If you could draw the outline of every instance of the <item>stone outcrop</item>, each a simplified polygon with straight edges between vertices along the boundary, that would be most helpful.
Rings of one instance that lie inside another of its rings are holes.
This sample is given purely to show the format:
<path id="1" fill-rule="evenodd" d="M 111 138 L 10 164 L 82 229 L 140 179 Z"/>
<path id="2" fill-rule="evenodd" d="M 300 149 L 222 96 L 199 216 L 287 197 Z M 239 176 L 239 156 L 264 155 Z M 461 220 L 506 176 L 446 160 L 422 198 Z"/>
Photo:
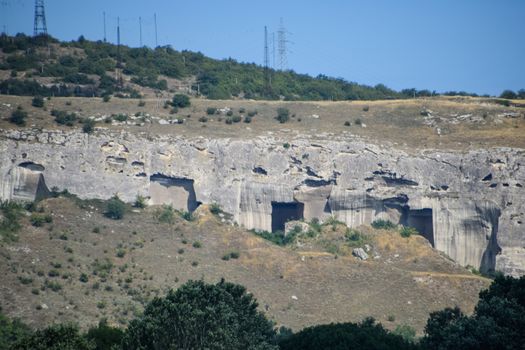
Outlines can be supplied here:
<path id="1" fill-rule="evenodd" d="M 381 218 L 416 228 L 438 249 L 463 265 L 470 265 L 484 271 L 499 270 L 512 275 L 525 274 L 525 151 L 520 149 L 498 149 L 451 152 L 425 150 L 412 154 L 388 147 L 373 145 L 355 138 L 318 140 L 305 136 L 285 140 L 270 136 L 246 140 L 171 137 L 99 131 L 92 135 L 75 132 L 41 131 L 2 131 L 0 138 L 0 194 L 2 199 L 30 200 L 45 196 L 50 188 L 66 189 L 82 198 L 108 198 L 117 192 L 125 201 L 132 201 L 139 195 L 148 197 L 151 204 L 169 203 L 178 209 L 192 211 L 201 203 L 219 203 L 241 226 L 262 230 L 284 230 L 285 221 L 293 220 L 334 217 L 353 227 Z M 282 147 L 286 141 L 291 147 Z"/>

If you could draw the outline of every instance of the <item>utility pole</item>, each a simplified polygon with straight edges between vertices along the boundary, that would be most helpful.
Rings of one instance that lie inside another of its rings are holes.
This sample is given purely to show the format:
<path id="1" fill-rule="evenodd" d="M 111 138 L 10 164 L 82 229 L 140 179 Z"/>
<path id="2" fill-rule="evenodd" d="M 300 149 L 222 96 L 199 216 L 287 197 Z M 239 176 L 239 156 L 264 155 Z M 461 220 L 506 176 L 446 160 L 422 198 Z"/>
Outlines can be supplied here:
<path id="1" fill-rule="evenodd" d="M 139 17 L 139 22 L 140 38 L 140 47 L 144 46 L 143 45 L 142 36 L 142 24 L 141 17 Z"/>
<path id="2" fill-rule="evenodd" d="M 121 18 L 117 17 L 117 59 L 116 76 L 117 84 L 119 88 L 122 88 L 123 83 L 121 70 L 122 68 L 121 58 L 120 49 L 121 42 L 120 41 L 120 19 Z"/>
<path id="3" fill-rule="evenodd" d="M 44 4 L 44 0 L 35 0 L 35 4 L 34 27 L 34 36 L 44 35 L 47 36 L 47 26 L 46 21 Z"/>
<path id="4" fill-rule="evenodd" d="M 157 17 L 155 12 L 154 17 L 155 34 L 155 47 L 158 47 L 158 40 L 157 23 Z"/>
<path id="5" fill-rule="evenodd" d="M 267 28 L 265 25 L 264 30 L 264 72 L 265 88 L 265 92 L 268 96 L 271 92 L 271 81 L 269 65 L 269 56 L 268 39 L 268 35 Z"/>
<path id="6" fill-rule="evenodd" d="M 103 20 L 104 36 L 104 42 L 108 41 L 107 40 L 106 33 L 106 14 L 104 10 L 103 15 Z"/>

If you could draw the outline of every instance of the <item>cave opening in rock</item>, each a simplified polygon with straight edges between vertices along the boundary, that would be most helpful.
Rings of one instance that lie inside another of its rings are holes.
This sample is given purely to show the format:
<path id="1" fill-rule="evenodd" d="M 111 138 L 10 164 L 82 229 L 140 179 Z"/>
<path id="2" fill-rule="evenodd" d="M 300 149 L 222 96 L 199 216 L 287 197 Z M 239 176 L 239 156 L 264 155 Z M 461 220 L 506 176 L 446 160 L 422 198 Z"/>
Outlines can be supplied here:
<path id="1" fill-rule="evenodd" d="M 159 174 L 150 175 L 150 190 L 149 188 L 151 204 L 155 205 L 164 204 L 172 205 L 175 209 L 185 211 L 193 212 L 201 203 L 196 200 L 196 196 L 194 188 L 194 180 L 185 178 L 172 177 Z"/>
<path id="2" fill-rule="evenodd" d="M 303 219 L 304 209 L 304 204 L 297 202 L 272 202 L 272 212 L 271 216 L 272 218 L 271 222 L 272 232 L 280 231 L 284 231 L 286 222 L 294 220 L 299 220 Z"/>
<path id="3" fill-rule="evenodd" d="M 48 197 L 50 193 L 45 181 L 43 173 L 44 167 L 38 164 L 30 162 L 22 163 L 16 168 L 10 171 L 11 180 L 13 185 L 12 194 L 12 198 L 16 200 L 31 201 L 37 201 Z"/>
<path id="4" fill-rule="evenodd" d="M 432 219 L 432 209 L 426 208 L 424 209 L 412 210 L 408 210 L 406 218 L 406 226 L 412 227 L 414 228 L 431 243 L 432 246 L 434 246 L 433 217 Z"/>

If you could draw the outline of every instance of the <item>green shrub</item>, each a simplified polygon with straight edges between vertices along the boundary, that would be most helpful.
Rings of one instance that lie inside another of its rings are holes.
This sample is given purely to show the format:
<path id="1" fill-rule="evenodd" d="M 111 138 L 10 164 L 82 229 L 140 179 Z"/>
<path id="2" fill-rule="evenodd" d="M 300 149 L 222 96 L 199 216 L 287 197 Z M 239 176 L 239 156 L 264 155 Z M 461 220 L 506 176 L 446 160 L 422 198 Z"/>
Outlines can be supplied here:
<path id="1" fill-rule="evenodd" d="M 209 115 L 214 115 L 217 111 L 217 109 L 213 107 L 209 107 L 206 109 L 206 113 Z"/>
<path id="2" fill-rule="evenodd" d="M 197 120 L 202 123 L 206 123 L 208 120 L 208 118 L 204 116 L 202 116 Z"/>
<path id="3" fill-rule="evenodd" d="M 40 214 L 36 213 L 32 213 L 30 217 L 30 221 L 33 226 L 35 227 L 39 227 L 43 226 L 43 224 L 47 222 L 46 217 L 45 215 Z"/>
<path id="4" fill-rule="evenodd" d="M 88 275 L 84 273 L 82 273 L 79 278 L 79 281 L 83 283 L 87 283 L 89 280 Z"/>
<path id="5" fill-rule="evenodd" d="M 361 126 L 362 124 L 362 120 L 359 118 L 357 118 L 354 123 L 357 125 Z"/>
<path id="6" fill-rule="evenodd" d="M 389 230 L 394 229 L 398 226 L 388 220 L 379 219 L 375 220 L 371 223 L 372 228 L 379 229 Z"/>
<path id="7" fill-rule="evenodd" d="M 256 110 L 252 110 L 248 112 L 248 116 L 251 117 L 253 117 L 258 114 L 258 111 Z"/>
<path id="8" fill-rule="evenodd" d="M 48 276 L 51 277 L 56 277 L 60 276 L 60 275 L 59 271 L 55 269 L 50 269 L 52 270 L 48 271 Z"/>
<path id="9" fill-rule="evenodd" d="M 273 243 L 278 245 L 283 246 L 293 243 L 295 241 L 296 235 L 293 233 L 286 235 L 281 231 L 270 232 L 268 231 L 251 230 L 251 232 L 258 236 L 259 236 Z"/>
<path id="10" fill-rule="evenodd" d="M 184 212 L 181 212 L 181 216 L 184 220 L 189 221 L 193 221 L 195 220 L 195 216 L 190 212 L 186 211 L 182 211 Z"/>
<path id="11" fill-rule="evenodd" d="M 116 256 L 119 258 L 123 258 L 125 256 L 126 252 L 126 250 L 122 248 L 118 248 L 116 251 Z"/>
<path id="12" fill-rule="evenodd" d="M 215 203 L 211 203 L 209 207 L 210 212 L 214 215 L 218 215 L 218 214 L 222 213 L 222 210 L 219 204 Z"/>
<path id="13" fill-rule="evenodd" d="M 139 208 L 144 208 L 148 205 L 147 204 L 146 200 L 147 201 L 146 197 L 139 195 L 137 195 L 134 203 L 134 207 Z"/>
<path id="14" fill-rule="evenodd" d="M 172 100 L 172 106 L 182 108 L 189 107 L 191 104 L 189 97 L 185 95 L 179 94 L 175 94 Z"/>
<path id="15" fill-rule="evenodd" d="M 55 117 L 55 122 L 62 125 L 73 126 L 77 120 L 78 119 L 75 113 L 69 113 L 65 111 L 62 111 L 53 109 L 50 114 Z"/>
<path id="16" fill-rule="evenodd" d="M 366 105 L 363 107 L 363 111 L 366 112 L 370 111 L 369 110 L 369 106 L 367 105 Z"/>
<path id="17" fill-rule="evenodd" d="M 349 121 L 345 121 L 344 124 L 344 126 L 351 126 L 351 122 Z"/>
<path id="18" fill-rule="evenodd" d="M 111 97 L 111 95 L 104 95 L 102 99 L 104 103 L 105 102 L 106 103 L 110 101 Z"/>
<path id="19" fill-rule="evenodd" d="M 228 110 L 226 114 L 228 116 L 233 116 L 233 111 L 232 110 Z"/>
<path id="20" fill-rule="evenodd" d="M 251 123 L 252 119 L 251 117 L 247 116 L 244 118 L 244 123 Z"/>
<path id="21" fill-rule="evenodd" d="M 128 115 L 124 114 L 120 114 L 112 116 L 114 120 L 118 121 L 119 122 L 124 122 L 128 120 Z"/>
<path id="22" fill-rule="evenodd" d="M 288 120 L 289 122 L 289 110 L 286 108 L 282 108 L 282 107 L 277 109 L 277 116 L 274 118 L 276 119 L 281 123 L 286 123 Z"/>
<path id="23" fill-rule="evenodd" d="M 369 241 L 368 237 L 359 231 L 350 228 L 346 230 L 345 236 L 347 243 L 350 247 L 361 247 Z"/>
<path id="24" fill-rule="evenodd" d="M 8 242 L 17 240 L 17 232 L 21 229 L 20 220 L 23 214 L 23 207 L 19 203 L 7 201 L 0 201 L 0 210 L 2 214 L 0 218 L 0 236 L 3 240 Z"/>
<path id="25" fill-rule="evenodd" d="M 175 216 L 175 211 L 171 205 L 164 205 L 154 213 L 156 217 L 159 222 L 172 224 L 174 222 Z"/>
<path id="26" fill-rule="evenodd" d="M 140 100 L 138 104 L 139 107 L 144 107 L 146 104 L 146 102 L 142 100 Z"/>
<path id="27" fill-rule="evenodd" d="M 231 118 L 233 122 L 233 123 L 237 123 L 240 122 L 242 118 L 240 116 L 236 115 Z"/>
<path id="28" fill-rule="evenodd" d="M 196 241 L 191 245 L 195 248 L 200 248 L 202 247 L 202 243 L 198 241 Z"/>
<path id="29" fill-rule="evenodd" d="M 19 276 L 18 278 L 21 284 L 25 285 L 30 284 L 34 281 L 33 280 L 30 276 Z"/>
<path id="30" fill-rule="evenodd" d="M 290 148 L 290 144 L 288 143 L 284 143 L 283 146 L 283 148 L 288 149 Z"/>
<path id="31" fill-rule="evenodd" d="M 83 121 L 82 131 L 85 133 L 90 134 L 94 131 L 95 121 L 91 119 L 87 118 L 86 117 Z"/>
<path id="32" fill-rule="evenodd" d="M 46 280 L 44 285 L 46 289 L 47 288 L 48 288 L 55 292 L 57 292 L 61 290 L 62 288 L 62 286 L 59 282 Z"/>
<path id="33" fill-rule="evenodd" d="M 22 107 L 19 106 L 15 111 L 13 111 L 9 119 L 10 122 L 19 126 L 25 126 L 26 124 L 27 112 L 23 111 Z"/>
<path id="34" fill-rule="evenodd" d="M 103 214 L 107 217 L 115 220 L 119 220 L 123 218 L 125 211 L 125 203 L 116 195 L 115 194 L 107 203 L 106 212 Z"/>
<path id="35" fill-rule="evenodd" d="M 40 108 L 44 107 L 44 101 L 43 97 L 39 96 L 35 96 L 32 100 L 32 106 L 35 107 Z"/>
<path id="36" fill-rule="evenodd" d="M 407 238 L 411 236 L 412 235 L 418 235 L 419 233 L 415 228 L 411 227 L 403 226 L 400 231 L 400 235 L 405 238 Z"/>

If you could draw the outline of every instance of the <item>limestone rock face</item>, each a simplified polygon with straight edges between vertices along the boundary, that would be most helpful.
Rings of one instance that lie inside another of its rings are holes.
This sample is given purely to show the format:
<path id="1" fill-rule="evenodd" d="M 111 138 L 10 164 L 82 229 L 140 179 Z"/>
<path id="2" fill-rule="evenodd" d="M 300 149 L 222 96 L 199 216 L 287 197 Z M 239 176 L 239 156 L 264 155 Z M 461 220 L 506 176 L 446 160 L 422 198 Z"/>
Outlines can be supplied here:
<path id="1" fill-rule="evenodd" d="M 247 140 L 191 138 L 139 134 L 100 132 L 91 135 L 75 132 L 36 131 L 0 131 L 0 199 L 30 200 L 46 196 L 50 188 L 66 189 L 82 198 L 109 198 L 116 193 L 124 200 L 132 202 L 138 194 L 149 198 L 150 204 L 171 204 L 178 209 L 192 211 L 201 203 L 217 203 L 239 223 L 247 228 L 272 231 L 284 230 L 286 222 L 293 220 L 325 219 L 332 216 L 353 228 L 380 218 L 415 228 L 436 247 L 464 266 L 469 265 L 485 271 L 498 270 L 511 275 L 525 275 L 525 150 L 506 148 L 460 152 L 424 150 L 411 154 L 393 148 L 374 145 L 355 138 L 342 138 L 329 141 L 304 136 L 284 140 L 269 135 Z M 291 147 L 282 147 L 286 141 Z"/>

